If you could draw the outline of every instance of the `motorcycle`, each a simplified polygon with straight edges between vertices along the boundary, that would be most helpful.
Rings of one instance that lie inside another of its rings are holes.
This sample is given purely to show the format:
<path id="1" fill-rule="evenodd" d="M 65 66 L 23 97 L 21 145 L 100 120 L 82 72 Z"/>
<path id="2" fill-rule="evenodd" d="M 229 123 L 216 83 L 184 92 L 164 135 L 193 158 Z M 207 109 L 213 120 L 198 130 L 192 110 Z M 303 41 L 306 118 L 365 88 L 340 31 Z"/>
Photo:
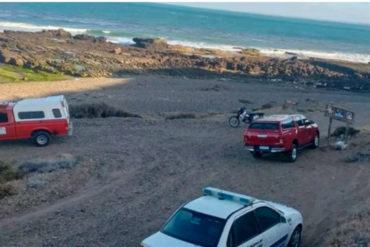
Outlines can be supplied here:
<path id="1" fill-rule="evenodd" d="M 246 108 L 244 107 L 242 107 L 237 113 L 237 115 L 231 116 L 228 121 L 230 126 L 234 128 L 238 127 L 240 124 L 240 122 L 244 122 L 244 123 L 248 124 L 255 120 L 264 116 L 264 113 L 254 113 L 248 112 Z"/>

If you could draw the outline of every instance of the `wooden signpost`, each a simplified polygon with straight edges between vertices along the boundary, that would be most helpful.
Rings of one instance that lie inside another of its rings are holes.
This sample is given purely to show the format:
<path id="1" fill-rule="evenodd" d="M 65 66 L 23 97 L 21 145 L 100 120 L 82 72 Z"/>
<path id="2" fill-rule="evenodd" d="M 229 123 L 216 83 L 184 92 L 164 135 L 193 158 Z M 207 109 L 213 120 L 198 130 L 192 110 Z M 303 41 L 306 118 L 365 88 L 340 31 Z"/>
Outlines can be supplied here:
<path id="1" fill-rule="evenodd" d="M 327 105 L 325 113 L 325 116 L 329 117 L 328 137 L 328 144 L 330 144 L 330 141 L 331 131 L 333 119 L 336 120 L 347 123 L 346 124 L 345 139 L 345 144 L 348 144 L 349 128 L 350 124 L 353 124 L 355 115 L 355 113 L 341 108 L 330 105 Z"/>

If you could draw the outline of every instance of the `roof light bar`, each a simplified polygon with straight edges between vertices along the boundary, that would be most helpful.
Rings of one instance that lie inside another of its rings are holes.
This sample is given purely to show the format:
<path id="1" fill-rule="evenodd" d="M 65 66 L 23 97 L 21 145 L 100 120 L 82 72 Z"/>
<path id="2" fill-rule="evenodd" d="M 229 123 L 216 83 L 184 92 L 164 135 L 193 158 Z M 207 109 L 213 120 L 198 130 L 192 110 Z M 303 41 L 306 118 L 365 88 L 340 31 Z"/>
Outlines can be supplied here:
<path id="1" fill-rule="evenodd" d="M 248 205 L 252 203 L 255 199 L 255 198 L 240 194 L 222 190 L 215 188 L 211 187 L 207 187 L 203 189 L 203 194 L 206 196 L 212 196 L 217 198 L 220 200 L 224 200 L 233 201 L 244 205 Z"/>

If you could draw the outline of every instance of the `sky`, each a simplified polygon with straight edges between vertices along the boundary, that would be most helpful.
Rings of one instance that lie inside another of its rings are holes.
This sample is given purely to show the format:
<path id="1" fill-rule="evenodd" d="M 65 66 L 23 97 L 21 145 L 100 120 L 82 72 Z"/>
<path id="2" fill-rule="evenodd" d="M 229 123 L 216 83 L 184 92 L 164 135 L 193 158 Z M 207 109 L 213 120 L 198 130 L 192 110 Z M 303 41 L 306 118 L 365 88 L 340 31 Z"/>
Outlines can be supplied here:
<path id="1" fill-rule="evenodd" d="M 358 23 L 370 25 L 370 2 L 366 3 L 291 3 L 293 2 L 285 3 L 255 3 L 251 2 L 247 3 L 214 3 L 210 2 L 206 3 L 182 3 L 178 2 L 173 4 L 192 7 L 205 8 L 253 13 L 259 14 L 280 16 L 289 17 L 295 17 L 309 19 L 334 21 L 339 22 Z"/>

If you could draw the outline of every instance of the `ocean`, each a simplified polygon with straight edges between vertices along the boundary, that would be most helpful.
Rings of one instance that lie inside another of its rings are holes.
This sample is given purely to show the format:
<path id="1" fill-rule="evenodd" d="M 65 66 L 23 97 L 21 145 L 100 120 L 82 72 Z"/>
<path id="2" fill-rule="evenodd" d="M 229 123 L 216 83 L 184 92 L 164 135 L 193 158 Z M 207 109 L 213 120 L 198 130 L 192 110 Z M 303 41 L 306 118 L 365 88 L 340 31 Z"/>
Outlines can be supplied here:
<path id="1" fill-rule="evenodd" d="M 365 63 L 370 62 L 370 25 L 362 25 L 292 18 L 277 17 L 235 12 L 192 8 L 165 4 L 145 3 L 0 3 L 0 30 L 39 31 L 43 29 L 52 29 L 63 28 L 74 34 L 84 33 L 96 36 L 105 36 L 110 41 L 125 44 L 132 44 L 132 37 L 161 37 L 167 39 L 170 44 L 180 44 L 193 47 L 216 48 L 233 51 L 242 48 L 258 48 L 262 53 L 274 56 L 283 56 L 288 52 L 295 53 L 303 57 L 316 57 L 342 60 Z"/>

